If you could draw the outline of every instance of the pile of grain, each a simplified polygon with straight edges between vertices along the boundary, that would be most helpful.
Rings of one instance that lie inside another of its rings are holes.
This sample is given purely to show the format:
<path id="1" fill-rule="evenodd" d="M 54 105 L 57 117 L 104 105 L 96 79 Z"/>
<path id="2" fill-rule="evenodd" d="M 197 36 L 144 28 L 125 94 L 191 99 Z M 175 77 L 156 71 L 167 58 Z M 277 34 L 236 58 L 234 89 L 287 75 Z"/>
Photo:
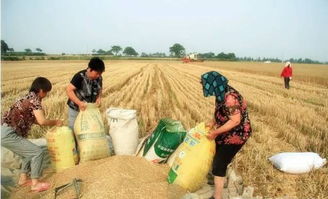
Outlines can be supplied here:
<path id="1" fill-rule="evenodd" d="M 169 169 L 168 165 L 161 165 L 152 163 L 140 157 L 128 156 L 114 156 L 100 160 L 87 162 L 53 175 L 45 180 L 52 184 L 51 190 L 37 194 L 29 193 L 29 188 L 21 188 L 12 194 L 12 198 L 37 198 L 54 199 L 54 189 L 57 187 L 70 182 L 75 178 L 81 179 L 83 181 L 81 186 L 82 198 L 105 198 L 126 199 L 130 198 L 141 199 L 154 198 L 158 199 L 179 198 L 186 192 L 174 186 L 169 186 L 166 180 Z M 75 197 L 74 187 L 71 187 L 60 193 L 57 199 L 70 199 Z"/>

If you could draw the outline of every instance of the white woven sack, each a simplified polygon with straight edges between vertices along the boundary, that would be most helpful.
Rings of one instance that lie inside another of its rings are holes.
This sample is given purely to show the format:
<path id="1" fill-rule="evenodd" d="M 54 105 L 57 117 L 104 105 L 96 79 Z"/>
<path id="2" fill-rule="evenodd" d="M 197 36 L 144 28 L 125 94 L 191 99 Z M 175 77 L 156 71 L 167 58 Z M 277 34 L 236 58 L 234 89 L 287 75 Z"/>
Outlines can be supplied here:
<path id="1" fill-rule="evenodd" d="M 112 138 L 114 149 L 116 155 L 131 155 L 135 154 L 138 143 L 138 136 L 139 132 L 138 125 L 136 117 L 136 110 L 125 109 L 117 108 L 112 108 L 107 109 L 106 112 L 108 123 L 110 128 L 109 133 Z"/>
<path id="2" fill-rule="evenodd" d="M 280 153 L 273 156 L 269 158 L 269 161 L 278 169 L 284 172 L 293 174 L 297 174 L 306 173 L 312 170 L 313 169 L 317 169 L 325 165 L 326 161 L 326 159 L 321 158 L 317 153 L 309 152 L 286 152 L 284 153 Z"/>

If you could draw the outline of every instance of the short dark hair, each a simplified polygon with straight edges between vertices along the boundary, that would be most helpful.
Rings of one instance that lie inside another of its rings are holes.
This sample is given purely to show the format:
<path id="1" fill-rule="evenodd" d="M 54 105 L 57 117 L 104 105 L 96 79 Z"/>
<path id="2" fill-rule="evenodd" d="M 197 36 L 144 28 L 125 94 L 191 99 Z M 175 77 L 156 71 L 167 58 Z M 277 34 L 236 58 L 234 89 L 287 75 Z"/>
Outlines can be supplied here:
<path id="1" fill-rule="evenodd" d="M 47 78 L 43 77 L 37 77 L 33 82 L 30 89 L 30 92 L 39 93 L 39 92 L 41 89 L 46 92 L 47 92 L 51 91 L 52 87 L 52 84 L 51 83 Z"/>
<path id="2" fill-rule="evenodd" d="M 101 73 L 105 71 L 105 65 L 103 61 L 99 58 L 97 57 L 93 57 L 95 58 L 91 58 L 89 62 L 88 67 L 89 69 L 90 67 L 91 71 L 93 70 Z"/>

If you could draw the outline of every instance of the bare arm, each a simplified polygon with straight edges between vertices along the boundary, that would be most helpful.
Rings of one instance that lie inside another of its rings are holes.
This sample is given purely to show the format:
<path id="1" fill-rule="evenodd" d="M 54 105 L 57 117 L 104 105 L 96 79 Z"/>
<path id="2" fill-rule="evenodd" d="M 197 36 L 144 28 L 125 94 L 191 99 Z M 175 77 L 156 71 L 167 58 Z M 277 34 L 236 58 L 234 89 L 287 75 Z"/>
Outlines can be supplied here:
<path id="1" fill-rule="evenodd" d="M 96 104 L 99 106 L 101 103 L 102 89 L 100 89 L 99 93 L 96 99 Z"/>
<path id="2" fill-rule="evenodd" d="M 79 106 L 80 110 L 83 110 L 81 111 L 85 110 L 86 106 L 86 103 L 82 101 L 76 96 L 74 92 L 76 89 L 76 87 L 72 84 L 70 82 L 66 89 L 66 93 L 68 96 L 70 100 L 71 100 Z"/>
<path id="3" fill-rule="evenodd" d="M 240 124 L 241 120 L 241 115 L 242 114 L 238 113 L 231 116 L 229 116 L 229 120 L 223 125 L 209 133 L 207 136 L 210 139 L 214 139 L 219 135 L 223 133 L 227 132 L 233 128 Z"/>
<path id="4" fill-rule="evenodd" d="M 37 121 L 38 124 L 42 126 L 61 126 L 63 125 L 63 121 L 61 120 L 49 120 L 45 118 L 44 111 L 42 110 L 33 110 L 33 112 Z"/>

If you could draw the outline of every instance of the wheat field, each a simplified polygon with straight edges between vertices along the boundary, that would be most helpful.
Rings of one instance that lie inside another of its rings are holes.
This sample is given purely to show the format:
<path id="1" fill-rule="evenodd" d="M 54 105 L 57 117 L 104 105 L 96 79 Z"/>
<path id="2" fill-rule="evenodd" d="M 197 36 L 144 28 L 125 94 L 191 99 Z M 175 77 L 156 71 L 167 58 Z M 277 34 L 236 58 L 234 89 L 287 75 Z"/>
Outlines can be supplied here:
<path id="1" fill-rule="evenodd" d="M 276 153 L 291 151 L 310 151 L 318 153 L 321 157 L 328 158 L 328 65 L 316 65 L 294 64 L 294 77 L 292 81 L 290 90 L 284 89 L 283 80 L 279 77 L 283 64 L 279 63 L 266 64 L 261 63 L 219 62 L 211 62 L 183 64 L 176 61 L 105 61 L 106 70 L 103 74 L 103 90 L 102 103 L 100 109 L 103 114 L 104 122 L 107 123 L 105 112 L 108 107 L 118 107 L 137 110 L 141 138 L 151 132 L 156 126 L 160 118 L 167 117 L 181 121 L 186 129 L 190 129 L 198 123 L 212 119 L 214 108 L 214 97 L 204 98 L 199 78 L 201 74 L 208 71 L 215 70 L 226 76 L 229 80 L 229 84 L 240 92 L 248 102 L 249 112 L 253 130 L 252 136 L 242 150 L 236 157 L 232 165 L 242 177 L 245 185 L 255 187 L 255 195 L 267 197 L 279 197 L 286 196 L 302 198 L 313 198 L 322 199 L 328 197 L 328 166 L 309 173 L 300 175 L 293 175 L 282 173 L 275 169 L 267 159 Z M 23 62 L 2 62 L 1 101 L 2 112 L 8 109 L 11 104 L 20 96 L 26 94 L 34 78 L 38 76 L 47 77 L 53 84 L 53 89 L 43 101 L 47 118 L 62 118 L 67 124 L 67 112 L 65 88 L 75 73 L 87 67 L 88 61 L 25 61 Z M 34 126 L 30 137 L 41 137 L 46 133 L 47 129 Z"/>

